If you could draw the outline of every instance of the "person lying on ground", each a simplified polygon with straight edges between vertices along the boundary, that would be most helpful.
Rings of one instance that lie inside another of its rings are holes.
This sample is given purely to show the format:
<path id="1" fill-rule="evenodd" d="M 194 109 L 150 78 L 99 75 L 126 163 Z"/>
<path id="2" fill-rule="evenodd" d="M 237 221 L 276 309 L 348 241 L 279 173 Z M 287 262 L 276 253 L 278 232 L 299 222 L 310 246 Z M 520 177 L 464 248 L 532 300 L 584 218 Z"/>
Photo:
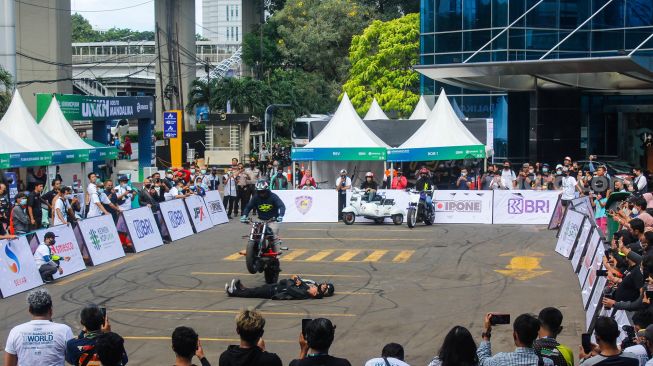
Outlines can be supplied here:
<path id="1" fill-rule="evenodd" d="M 225 288 L 227 295 L 231 297 L 258 298 L 278 300 L 293 300 L 316 299 L 333 296 L 334 290 L 334 285 L 330 283 L 324 282 L 318 284 L 314 281 L 301 279 L 298 275 L 294 275 L 289 279 L 284 279 L 275 284 L 266 284 L 258 287 L 248 288 L 243 285 L 239 279 L 233 279 L 230 284 L 225 284 Z"/>

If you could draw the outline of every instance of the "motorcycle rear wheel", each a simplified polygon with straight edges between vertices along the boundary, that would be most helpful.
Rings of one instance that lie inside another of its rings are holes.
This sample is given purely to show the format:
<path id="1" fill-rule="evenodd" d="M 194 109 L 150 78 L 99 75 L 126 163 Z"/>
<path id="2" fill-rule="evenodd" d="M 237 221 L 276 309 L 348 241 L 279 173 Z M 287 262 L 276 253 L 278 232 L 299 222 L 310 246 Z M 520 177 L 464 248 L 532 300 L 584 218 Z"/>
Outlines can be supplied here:
<path id="1" fill-rule="evenodd" d="M 342 214 L 343 216 L 343 222 L 347 225 L 352 225 L 355 221 L 355 214 L 351 212 L 346 212 Z"/>
<path id="2" fill-rule="evenodd" d="M 410 207 L 407 211 L 407 224 L 409 228 L 414 228 L 416 225 L 416 220 L 417 222 L 416 215 L 416 210 L 414 207 Z"/>
<path id="3" fill-rule="evenodd" d="M 246 266 L 249 273 L 253 274 L 257 273 L 257 263 L 259 259 L 257 257 L 258 249 L 258 243 L 253 240 L 249 240 L 247 244 L 246 255 Z"/>
<path id="4" fill-rule="evenodd" d="M 278 282 L 279 274 L 278 264 L 275 266 L 269 266 L 265 268 L 264 273 L 265 280 L 266 284 L 274 284 Z"/>

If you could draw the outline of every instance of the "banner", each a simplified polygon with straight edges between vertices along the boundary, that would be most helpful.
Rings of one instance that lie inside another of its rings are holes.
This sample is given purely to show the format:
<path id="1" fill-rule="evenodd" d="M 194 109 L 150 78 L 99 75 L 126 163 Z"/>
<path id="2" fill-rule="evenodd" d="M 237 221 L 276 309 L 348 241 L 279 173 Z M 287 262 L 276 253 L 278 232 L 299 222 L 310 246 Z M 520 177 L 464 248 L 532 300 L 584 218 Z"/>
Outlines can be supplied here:
<path id="1" fill-rule="evenodd" d="M 492 207 L 493 191 L 443 190 L 436 190 L 434 195 L 435 213 L 435 224 L 450 223 L 467 223 L 492 224 Z"/>
<path id="2" fill-rule="evenodd" d="M 110 97 L 64 94 L 56 94 L 47 93 L 36 95 L 37 111 L 35 120 L 40 121 L 46 113 L 54 94 L 63 114 L 68 121 L 77 120 L 101 120 L 151 118 L 154 114 L 154 100 L 152 96 L 122 97 Z"/>
<path id="3" fill-rule="evenodd" d="M 373 147 L 362 147 L 360 148 L 292 148 L 291 153 L 291 159 L 297 161 L 380 161 L 386 161 L 387 149 L 385 148 Z"/>
<path id="4" fill-rule="evenodd" d="M 578 237 L 582 225 L 585 218 L 583 214 L 568 209 L 565 220 L 562 225 L 556 246 L 555 251 L 568 259 L 570 258 Z"/>
<path id="5" fill-rule="evenodd" d="M 272 192 L 279 196 L 284 203 L 286 210 L 284 218 L 284 222 L 338 222 L 338 203 L 337 192 L 334 190 L 281 190 Z"/>
<path id="6" fill-rule="evenodd" d="M 549 222 L 548 227 L 549 230 L 553 230 L 558 229 L 560 225 L 562 222 L 564 215 L 564 208 L 562 205 L 561 196 L 559 195 L 553 211 Z"/>
<path id="7" fill-rule="evenodd" d="M 42 280 L 27 241 L 26 237 L 22 236 L 14 240 L 0 240 L 0 291 L 3 298 L 22 292 L 30 290 L 43 284 Z"/>
<path id="8" fill-rule="evenodd" d="M 149 207 L 140 207 L 140 208 L 123 211 L 119 220 L 121 222 L 126 226 L 136 252 L 140 252 L 163 245 L 163 240 L 152 212 Z"/>
<path id="9" fill-rule="evenodd" d="M 598 255 L 601 259 L 604 254 L 602 243 L 600 236 L 598 232 L 599 230 L 595 227 L 588 243 L 586 253 L 581 261 L 581 265 L 580 269 L 578 273 L 578 277 L 579 283 L 581 287 L 583 286 L 591 269 L 595 262 L 594 257 Z"/>
<path id="10" fill-rule="evenodd" d="M 125 256 L 116 228 L 111 215 L 103 215 L 79 221 L 76 227 L 82 237 L 91 259 L 94 266 Z"/>
<path id="11" fill-rule="evenodd" d="M 601 269 L 605 269 L 602 263 L 603 254 L 600 249 L 595 256 L 592 265 L 589 270 L 587 278 L 585 282 L 581 288 L 581 294 L 582 298 L 583 308 L 586 309 L 589 305 L 593 291 L 598 290 L 602 292 L 603 288 L 597 288 L 596 285 L 600 277 L 596 275 L 596 271 Z"/>
<path id="12" fill-rule="evenodd" d="M 195 195 L 184 198 L 184 200 L 193 224 L 196 233 L 210 229 L 213 225 L 210 215 L 206 206 L 203 199 L 200 196 Z"/>
<path id="13" fill-rule="evenodd" d="M 476 159 L 486 157 L 485 145 L 469 145 L 467 146 L 451 146 L 424 148 L 407 148 L 401 149 L 397 148 L 388 150 L 387 155 L 387 161 L 403 162 L 422 161 L 445 160 Z"/>
<path id="14" fill-rule="evenodd" d="M 548 224 L 558 201 L 559 193 L 555 191 L 510 190 L 494 190 L 493 217 L 493 224 Z"/>
<path id="15" fill-rule="evenodd" d="M 173 200 L 162 202 L 159 205 L 164 221 L 172 241 L 178 240 L 188 236 L 193 235 L 193 229 L 184 204 L 182 199 L 173 199 Z"/>
<path id="16" fill-rule="evenodd" d="M 584 253 L 586 246 L 594 227 L 590 221 L 586 219 L 583 222 L 577 243 L 577 245 L 573 252 L 571 260 L 572 268 L 576 274 L 579 270 L 580 261 Z"/>
<path id="17" fill-rule="evenodd" d="M 45 229 L 42 229 L 35 232 L 35 237 L 40 243 L 44 243 L 44 237 L 47 232 L 52 232 L 56 237 L 53 253 L 61 257 L 68 257 L 72 258 L 68 261 L 61 260 L 59 264 L 63 271 L 62 276 L 58 272 L 53 275 L 54 279 L 67 276 L 73 273 L 85 270 L 86 268 L 79 244 L 74 234 L 72 227 L 68 225 L 59 225 Z"/>
<path id="18" fill-rule="evenodd" d="M 225 211 L 222 199 L 219 191 L 216 190 L 212 191 L 207 191 L 205 196 L 203 197 L 210 216 L 212 221 L 214 225 L 218 225 L 223 224 L 229 222 L 226 211 Z"/>
<path id="19" fill-rule="evenodd" d="M 589 331 L 590 327 L 591 327 L 597 313 L 602 307 L 601 303 L 603 295 L 603 290 L 607 282 L 607 277 L 600 277 L 596 280 L 595 289 L 592 294 L 586 310 L 586 331 Z"/>

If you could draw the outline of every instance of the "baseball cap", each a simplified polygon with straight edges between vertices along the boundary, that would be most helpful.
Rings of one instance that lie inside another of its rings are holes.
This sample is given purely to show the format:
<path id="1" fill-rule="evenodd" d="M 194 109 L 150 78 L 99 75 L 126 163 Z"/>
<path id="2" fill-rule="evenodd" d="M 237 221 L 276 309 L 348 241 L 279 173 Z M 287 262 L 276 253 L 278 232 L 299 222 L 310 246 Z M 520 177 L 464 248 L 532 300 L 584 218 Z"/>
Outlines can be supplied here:
<path id="1" fill-rule="evenodd" d="M 46 232 L 44 236 L 44 239 L 55 239 L 53 238 L 58 237 L 52 232 Z"/>
<path id="2" fill-rule="evenodd" d="M 524 163 L 523 162 L 522 167 L 527 168 L 529 167 L 529 163 Z"/>
<path id="3" fill-rule="evenodd" d="M 644 332 L 644 337 L 649 340 L 653 341 L 653 324 L 648 326 L 647 326 Z"/>
<path id="4" fill-rule="evenodd" d="M 557 164 L 556 167 L 556 171 L 558 169 L 562 169 L 563 168 L 562 164 Z"/>
<path id="5" fill-rule="evenodd" d="M 572 161 L 571 157 L 567 156 L 563 159 L 566 160 Z"/>
<path id="6" fill-rule="evenodd" d="M 119 183 L 120 182 L 125 182 L 129 181 L 129 178 L 125 175 L 123 175 L 118 178 Z"/>

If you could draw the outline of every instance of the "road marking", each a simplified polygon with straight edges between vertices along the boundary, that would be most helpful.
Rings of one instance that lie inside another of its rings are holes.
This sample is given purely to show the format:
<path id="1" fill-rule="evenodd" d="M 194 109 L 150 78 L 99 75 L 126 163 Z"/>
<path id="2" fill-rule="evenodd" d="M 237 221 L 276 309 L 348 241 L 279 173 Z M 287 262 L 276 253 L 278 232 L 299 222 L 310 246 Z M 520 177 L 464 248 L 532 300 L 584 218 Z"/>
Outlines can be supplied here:
<path id="1" fill-rule="evenodd" d="M 396 263 L 404 263 L 408 261 L 411 258 L 415 251 L 413 250 L 402 250 L 394 257 L 393 262 Z"/>
<path id="2" fill-rule="evenodd" d="M 381 258 L 387 253 L 388 253 L 388 250 L 375 250 L 362 261 L 365 262 L 376 262 Z"/>
<path id="3" fill-rule="evenodd" d="M 123 338 L 129 340 L 164 341 L 170 341 L 170 336 L 164 336 L 160 337 L 156 336 L 123 336 Z M 211 338 L 201 337 L 201 341 L 204 342 L 206 341 L 213 342 L 238 343 L 241 339 L 221 338 Z M 266 339 L 265 342 L 268 343 L 274 343 L 293 344 L 297 342 L 296 340 L 270 340 Z"/>
<path id="4" fill-rule="evenodd" d="M 191 272 L 191 275 L 215 275 L 219 276 L 223 275 L 226 276 L 255 276 L 258 274 L 251 274 L 239 272 Z M 370 276 L 354 275 L 328 274 L 303 274 L 302 277 L 325 277 L 356 278 L 367 278 Z"/>
<path id="5" fill-rule="evenodd" d="M 335 259 L 334 258 L 334 262 L 345 262 L 349 261 L 361 253 L 361 250 L 349 250 L 344 253 Z"/>
<path id="6" fill-rule="evenodd" d="M 121 260 L 117 260 L 111 263 L 98 267 L 79 273 L 75 274 L 70 277 L 59 280 L 54 283 L 55 286 L 60 286 L 68 284 L 88 277 L 94 274 L 98 273 L 114 268 L 118 266 L 132 261 L 136 259 L 140 258 L 149 253 L 150 252 L 145 252 L 132 255 Z"/>
<path id="7" fill-rule="evenodd" d="M 305 241 L 310 240 L 318 240 L 341 241 L 394 241 L 392 242 L 401 241 L 411 242 L 424 241 L 428 239 L 422 238 L 423 239 L 417 238 L 389 238 L 385 237 L 381 238 L 343 238 L 321 237 L 309 237 L 301 238 L 295 237 L 289 238 L 285 237 L 281 240 L 286 241 L 290 241 L 301 240 Z"/>
<path id="8" fill-rule="evenodd" d="M 155 289 L 155 291 L 160 292 L 185 292 L 206 293 L 225 293 L 224 289 L 218 290 L 220 289 Z M 374 295 L 377 293 L 369 292 L 362 292 L 348 291 L 350 292 L 343 291 L 339 291 L 334 294 L 337 295 Z"/>
<path id="9" fill-rule="evenodd" d="M 303 255 L 309 251 L 306 249 L 300 249 L 294 250 L 294 249 L 289 252 L 290 253 L 284 254 L 280 257 L 280 258 L 285 261 L 291 261 L 302 255 Z"/>
<path id="10" fill-rule="evenodd" d="M 118 312 L 163 313 L 196 313 L 219 314 L 240 314 L 241 310 L 216 310 L 194 309 L 167 309 L 145 308 L 110 308 L 111 313 Z M 283 312 L 265 311 L 259 310 L 259 313 L 263 315 L 274 316 L 304 316 L 309 315 L 327 317 L 355 317 L 358 315 L 351 314 L 318 313 L 294 312 Z"/>
<path id="11" fill-rule="evenodd" d="M 540 265 L 541 258 L 525 256 L 516 256 L 510 259 L 510 264 L 506 265 L 505 270 L 494 270 L 497 272 L 505 276 L 514 278 L 523 281 L 538 277 L 550 272 L 552 272 L 547 270 L 541 270 L 542 268 Z"/>
<path id="12" fill-rule="evenodd" d="M 374 225 L 374 228 L 366 229 L 342 229 L 338 228 L 337 231 L 340 232 L 344 231 L 363 232 L 378 232 L 379 230 L 377 225 Z M 297 228 L 295 229 L 284 229 L 284 231 L 328 231 L 334 228 L 326 228 L 322 229 L 318 228 Z M 384 229 L 383 231 L 384 233 L 389 232 L 411 232 L 415 233 L 415 231 L 411 229 Z"/>
<path id="13" fill-rule="evenodd" d="M 239 252 L 237 252 L 224 258 L 226 260 L 231 260 L 231 261 L 243 259 L 245 257 Z"/>
<path id="14" fill-rule="evenodd" d="M 318 262 L 324 259 L 330 255 L 335 251 L 333 250 L 323 250 L 312 256 L 306 259 L 307 262 Z"/>

